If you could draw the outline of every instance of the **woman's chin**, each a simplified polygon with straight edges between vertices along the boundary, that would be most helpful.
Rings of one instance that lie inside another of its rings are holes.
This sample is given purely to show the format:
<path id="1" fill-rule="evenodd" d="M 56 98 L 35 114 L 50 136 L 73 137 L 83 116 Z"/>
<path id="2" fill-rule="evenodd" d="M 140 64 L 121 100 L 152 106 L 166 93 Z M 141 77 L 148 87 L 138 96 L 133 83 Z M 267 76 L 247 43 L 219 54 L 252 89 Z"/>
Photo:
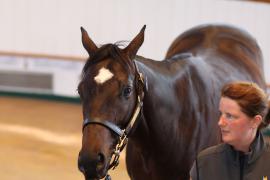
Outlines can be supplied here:
<path id="1" fill-rule="evenodd" d="M 228 135 L 226 134 L 222 134 L 222 140 L 224 143 L 228 143 L 229 144 L 230 143 L 230 139 Z"/>

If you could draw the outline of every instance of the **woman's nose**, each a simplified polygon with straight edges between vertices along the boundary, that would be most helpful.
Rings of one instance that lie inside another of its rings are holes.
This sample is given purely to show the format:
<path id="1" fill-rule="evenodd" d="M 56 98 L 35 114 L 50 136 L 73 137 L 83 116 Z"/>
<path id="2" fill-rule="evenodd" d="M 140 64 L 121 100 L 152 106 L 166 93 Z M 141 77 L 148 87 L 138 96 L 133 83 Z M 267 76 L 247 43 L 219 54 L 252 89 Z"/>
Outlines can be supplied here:
<path id="1" fill-rule="evenodd" d="M 221 114 L 219 118 L 218 124 L 220 127 L 224 127 L 226 125 L 226 121 L 223 115 Z"/>

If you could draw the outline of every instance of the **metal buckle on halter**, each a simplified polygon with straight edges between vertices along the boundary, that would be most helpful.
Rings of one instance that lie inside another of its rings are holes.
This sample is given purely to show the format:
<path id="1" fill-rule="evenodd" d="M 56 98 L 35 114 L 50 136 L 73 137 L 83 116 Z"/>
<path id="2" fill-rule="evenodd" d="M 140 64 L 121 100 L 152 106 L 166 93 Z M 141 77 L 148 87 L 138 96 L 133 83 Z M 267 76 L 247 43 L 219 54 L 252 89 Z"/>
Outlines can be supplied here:
<path id="1" fill-rule="evenodd" d="M 144 82 L 144 78 L 142 73 L 138 72 L 139 76 L 139 80 L 142 84 Z"/>
<path id="2" fill-rule="evenodd" d="M 122 136 L 120 137 L 118 142 L 113 153 L 113 157 L 114 156 L 112 161 L 109 167 L 110 170 L 112 168 L 113 171 L 119 164 L 119 160 L 121 151 L 123 150 L 126 145 L 128 141 L 127 134 L 124 132 Z"/>

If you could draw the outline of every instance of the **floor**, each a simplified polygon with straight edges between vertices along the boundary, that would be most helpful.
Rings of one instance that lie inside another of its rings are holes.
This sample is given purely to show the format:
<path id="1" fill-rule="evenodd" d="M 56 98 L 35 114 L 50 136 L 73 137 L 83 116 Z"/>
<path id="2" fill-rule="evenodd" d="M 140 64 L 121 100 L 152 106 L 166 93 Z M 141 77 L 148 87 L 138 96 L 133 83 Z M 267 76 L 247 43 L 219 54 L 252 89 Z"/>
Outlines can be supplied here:
<path id="1" fill-rule="evenodd" d="M 31 99 L 27 98 L 0 97 L 0 171 L 1 180 L 63 180 L 84 180 L 82 174 L 78 171 L 77 164 L 77 157 L 81 144 L 81 126 L 82 118 L 80 105 L 68 103 L 44 100 Z M 109 172 L 112 179 L 123 180 L 129 179 L 125 168 L 123 154 L 120 158 L 120 165 L 114 170 Z"/>

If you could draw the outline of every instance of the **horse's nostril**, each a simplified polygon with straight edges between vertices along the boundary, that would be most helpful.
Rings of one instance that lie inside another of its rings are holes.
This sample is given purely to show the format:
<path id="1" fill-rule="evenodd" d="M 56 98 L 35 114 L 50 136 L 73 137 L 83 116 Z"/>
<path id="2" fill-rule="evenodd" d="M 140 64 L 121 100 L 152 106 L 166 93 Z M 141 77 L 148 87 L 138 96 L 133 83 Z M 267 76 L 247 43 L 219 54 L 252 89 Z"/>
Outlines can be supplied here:
<path id="1" fill-rule="evenodd" d="M 81 165 L 78 166 L 78 167 L 81 172 L 84 173 L 85 173 L 85 170 L 83 166 Z"/>
<path id="2" fill-rule="evenodd" d="M 100 153 L 98 153 L 97 160 L 96 171 L 99 172 L 103 172 L 105 167 L 105 158 L 104 154 Z"/>
<path id="3" fill-rule="evenodd" d="M 79 170 L 83 173 L 85 173 L 85 171 L 82 161 L 81 155 L 79 153 L 78 162 L 78 166 Z"/>
<path id="4" fill-rule="evenodd" d="M 102 153 L 98 153 L 98 160 L 97 158 L 98 161 L 97 162 L 101 164 L 103 164 L 105 161 L 105 157 Z"/>

